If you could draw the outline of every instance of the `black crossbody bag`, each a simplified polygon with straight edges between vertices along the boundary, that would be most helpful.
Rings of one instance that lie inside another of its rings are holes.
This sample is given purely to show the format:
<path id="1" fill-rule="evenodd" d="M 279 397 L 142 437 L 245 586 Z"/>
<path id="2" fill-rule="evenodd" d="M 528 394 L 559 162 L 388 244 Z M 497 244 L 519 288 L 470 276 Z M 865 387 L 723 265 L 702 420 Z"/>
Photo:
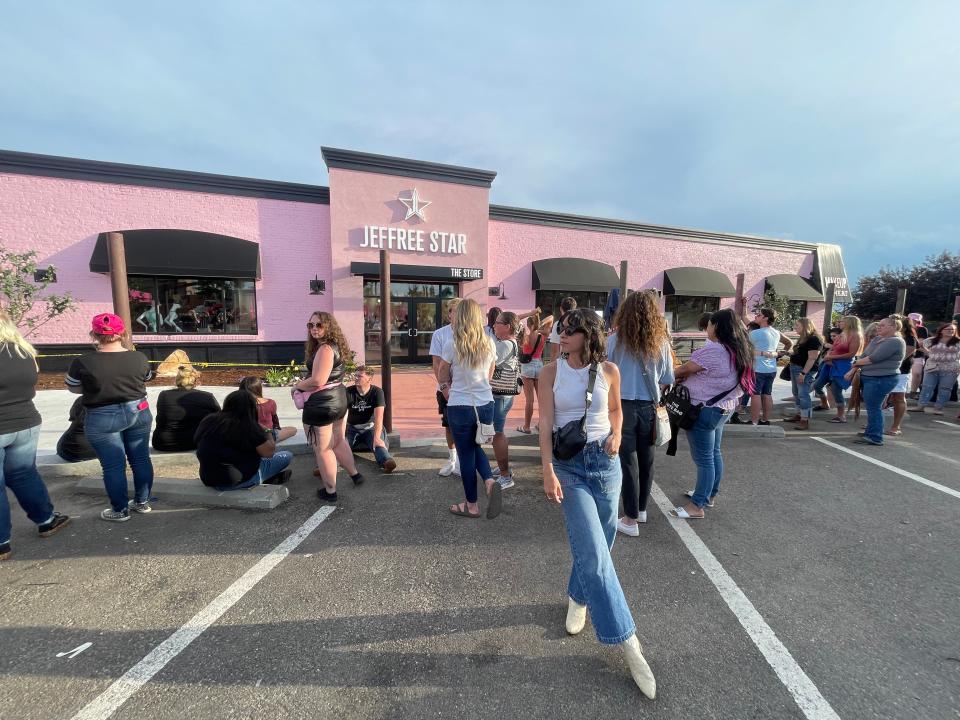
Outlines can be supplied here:
<path id="1" fill-rule="evenodd" d="M 593 363 L 590 367 L 588 382 L 585 395 L 585 408 L 583 417 L 579 420 L 573 420 L 552 432 L 552 452 L 554 457 L 560 460 L 570 460 L 583 450 L 587 442 L 586 425 L 587 413 L 592 402 L 592 396 L 598 371 L 598 363 Z"/>
<path id="2" fill-rule="evenodd" d="M 543 339 L 543 334 L 538 333 L 533 347 L 530 353 L 519 352 L 519 362 L 522 364 L 526 364 L 530 363 L 537 352 Z"/>
<path id="3" fill-rule="evenodd" d="M 737 384 L 725 391 L 709 399 L 706 403 L 694 405 L 690 399 L 689 390 L 682 384 L 674 384 L 663 397 L 663 404 L 673 422 L 681 429 L 688 430 L 694 426 L 698 419 L 702 408 L 712 406 L 738 387 L 740 383 L 739 377 Z"/>

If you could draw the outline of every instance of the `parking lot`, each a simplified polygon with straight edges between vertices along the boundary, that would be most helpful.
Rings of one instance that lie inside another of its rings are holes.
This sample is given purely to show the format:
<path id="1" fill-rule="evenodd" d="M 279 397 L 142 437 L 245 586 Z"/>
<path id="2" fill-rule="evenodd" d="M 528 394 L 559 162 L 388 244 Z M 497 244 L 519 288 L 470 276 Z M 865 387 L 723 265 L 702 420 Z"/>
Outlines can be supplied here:
<path id="1" fill-rule="evenodd" d="M 810 433 L 788 431 L 787 440 L 725 437 L 726 477 L 716 507 L 701 521 L 686 523 L 665 515 L 693 485 L 694 469 L 684 440 L 675 459 L 657 454 L 650 518 L 638 538 L 618 538 L 613 554 L 645 651 L 659 682 L 657 701 L 639 695 L 617 650 L 597 644 L 590 627 L 576 639 L 564 633 L 565 588 L 570 559 L 560 510 L 544 501 L 538 466 L 520 464 L 516 487 L 506 492 L 504 514 L 495 521 L 456 519 L 446 509 L 462 495 L 459 479 L 437 477 L 439 462 L 418 449 L 400 450 L 401 472 L 383 477 L 367 462 L 368 483 L 355 489 L 344 479 L 338 508 L 320 512 L 309 457 L 297 457 L 290 502 L 264 513 L 179 506 L 159 498 L 153 513 L 116 526 L 97 519 L 105 500 L 73 493 L 73 479 L 49 482 L 57 508 L 75 517 L 71 526 L 54 538 L 40 541 L 15 506 L 14 557 L 0 567 L 0 717 L 9 718 L 345 717 L 350 718 L 494 717 L 823 718 L 960 718 L 960 430 L 954 405 L 946 417 L 914 416 L 881 449 L 851 444 L 856 427 L 814 422 Z"/>

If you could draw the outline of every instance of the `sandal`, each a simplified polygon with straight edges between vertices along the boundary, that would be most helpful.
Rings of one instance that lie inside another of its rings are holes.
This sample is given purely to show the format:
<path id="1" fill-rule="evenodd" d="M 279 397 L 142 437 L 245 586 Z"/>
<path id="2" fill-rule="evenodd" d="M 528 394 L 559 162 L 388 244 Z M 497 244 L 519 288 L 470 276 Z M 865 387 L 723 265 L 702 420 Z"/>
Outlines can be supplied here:
<path id="1" fill-rule="evenodd" d="M 847 423 L 847 420 L 836 417 L 835 417 L 828 420 L 829 423 L 843 424 Z"/>
<path id="2" fill-rule="evenodd" d="M 465 502 L 456 504 L 450 507 L 451 514 L 462 517 L 466 517 L 476 519 L 480 519 L 480 513 L 470 513 Z"/>
<path id="3" fill-rule="evenodd" d="M 515 429 L 520 433 L 529 435 L 533 432 L 529 429 L 524 429 L 523 427 L 519 426 Z"/>
<path id="4" fill-rule="evenodd" d="M 888 430 L 884 431 L 885 436 L 886 435 L 893 436 L 899 436 L 903 434 L 901 430 Z"/>
<path id="5" fill-rule="evenodd" d="M 695 515 L 691 515 L 686 511 L 684 507 L 679 506 L 674 509 L 670 511 L 671 515 L 680 519 L 692 520 L 693 519 L 703 519 L 704 515 L 697 516 Z"/>

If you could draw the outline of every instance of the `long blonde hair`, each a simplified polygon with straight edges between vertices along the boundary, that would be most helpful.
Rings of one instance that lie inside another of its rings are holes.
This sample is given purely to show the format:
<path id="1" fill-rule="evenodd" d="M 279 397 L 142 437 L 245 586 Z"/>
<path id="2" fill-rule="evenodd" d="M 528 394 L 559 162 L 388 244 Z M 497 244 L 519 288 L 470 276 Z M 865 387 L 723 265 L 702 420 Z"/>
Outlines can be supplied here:
<path id="1" fill-rule="evenodd" d="M 480 368 L 491 361 L 491 356 L 494 352 L 492 341 L 485 332 L 485 318 L 480 306 L 475 300 L 467 299 L 460 302 L 455 310 L 453 326 L 453 335 L 455 354 L 456 359 L 462 366 L 474 369 Z"/>
<path id="2" fill-rule="evenodd" d="M 22 358 L 35 358 L 37 354 L 36 350 L 23 336 L 14 324 L 4 309 L 0 309 L 0 343 L 7 351 L 12 356 L 10 349 L 11 345 L 18 356 Z"/>
<path id="3" fill-rule="evenodd" d="M 802 343 L 806 341 L 809 337 L 814 336 L 819 338 L 821 337 L 815 325 L 811 319 L 807 317 L 800 317 L 797 322 L 801 328 L 799 335 L 799 342 Z"/>
<path id="4" fill-rule="evenodd" d="M 851 350 L 855 350 L 855 354 L 859 355 L 864 343 L 864 333 L 862 323 L 858 317 L 852 315 L 843 317 L 842 322 L 842 336 L 846 339 Z M 857 348 L 853 348 L 851 344 L 855 337 L 859 344 Z"/>

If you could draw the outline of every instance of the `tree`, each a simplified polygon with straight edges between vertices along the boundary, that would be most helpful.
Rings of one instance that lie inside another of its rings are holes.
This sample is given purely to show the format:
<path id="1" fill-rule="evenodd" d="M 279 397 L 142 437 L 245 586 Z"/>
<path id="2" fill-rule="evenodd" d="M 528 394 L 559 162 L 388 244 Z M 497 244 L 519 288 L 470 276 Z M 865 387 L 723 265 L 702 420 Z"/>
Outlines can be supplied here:
<path id="1" fill-rule="evenodd" d="M 945 252 L 927 257 L 923 264 L 908 268 L 902 267 L 895 269 L 884 267 L 874 275 L 861 277 L 853 291 L 852 313 L 868 321 L 886 316 L 895 311 L 897 294 L 900 287 L 907 287 L 907 312 L 920 312 L 926 322 L 946 321 L 952 316 L 954 297 L 960 293 L 960 253 Z"/>
<path id="2" fill-rule="evenodd" d="M 758 313 L 762 308 L 769 308 L 775 310 L 777 318 L 773 326 L 783 332 L 793 332 L 795 323 L 802 315 L 803 302 L 795 301 L 778 295 L 772 288 L 768 288 L 760 300 L 755 302 L 751 309 L 754 314 Z"/>
<path id="3" fill-rule="evenodd" d="M 0 295 L 4 308 L 15 325 L 27 336 L 51 320 L 76 308 L 76 301 L 69 293 L 57 294 L 46 294 L 47 287 L 56 279 L 56 269 L 52 264 L 41 270 L 37 263 L 37 253 L 33 249 L 19 254 L 0 246 Z"/>

